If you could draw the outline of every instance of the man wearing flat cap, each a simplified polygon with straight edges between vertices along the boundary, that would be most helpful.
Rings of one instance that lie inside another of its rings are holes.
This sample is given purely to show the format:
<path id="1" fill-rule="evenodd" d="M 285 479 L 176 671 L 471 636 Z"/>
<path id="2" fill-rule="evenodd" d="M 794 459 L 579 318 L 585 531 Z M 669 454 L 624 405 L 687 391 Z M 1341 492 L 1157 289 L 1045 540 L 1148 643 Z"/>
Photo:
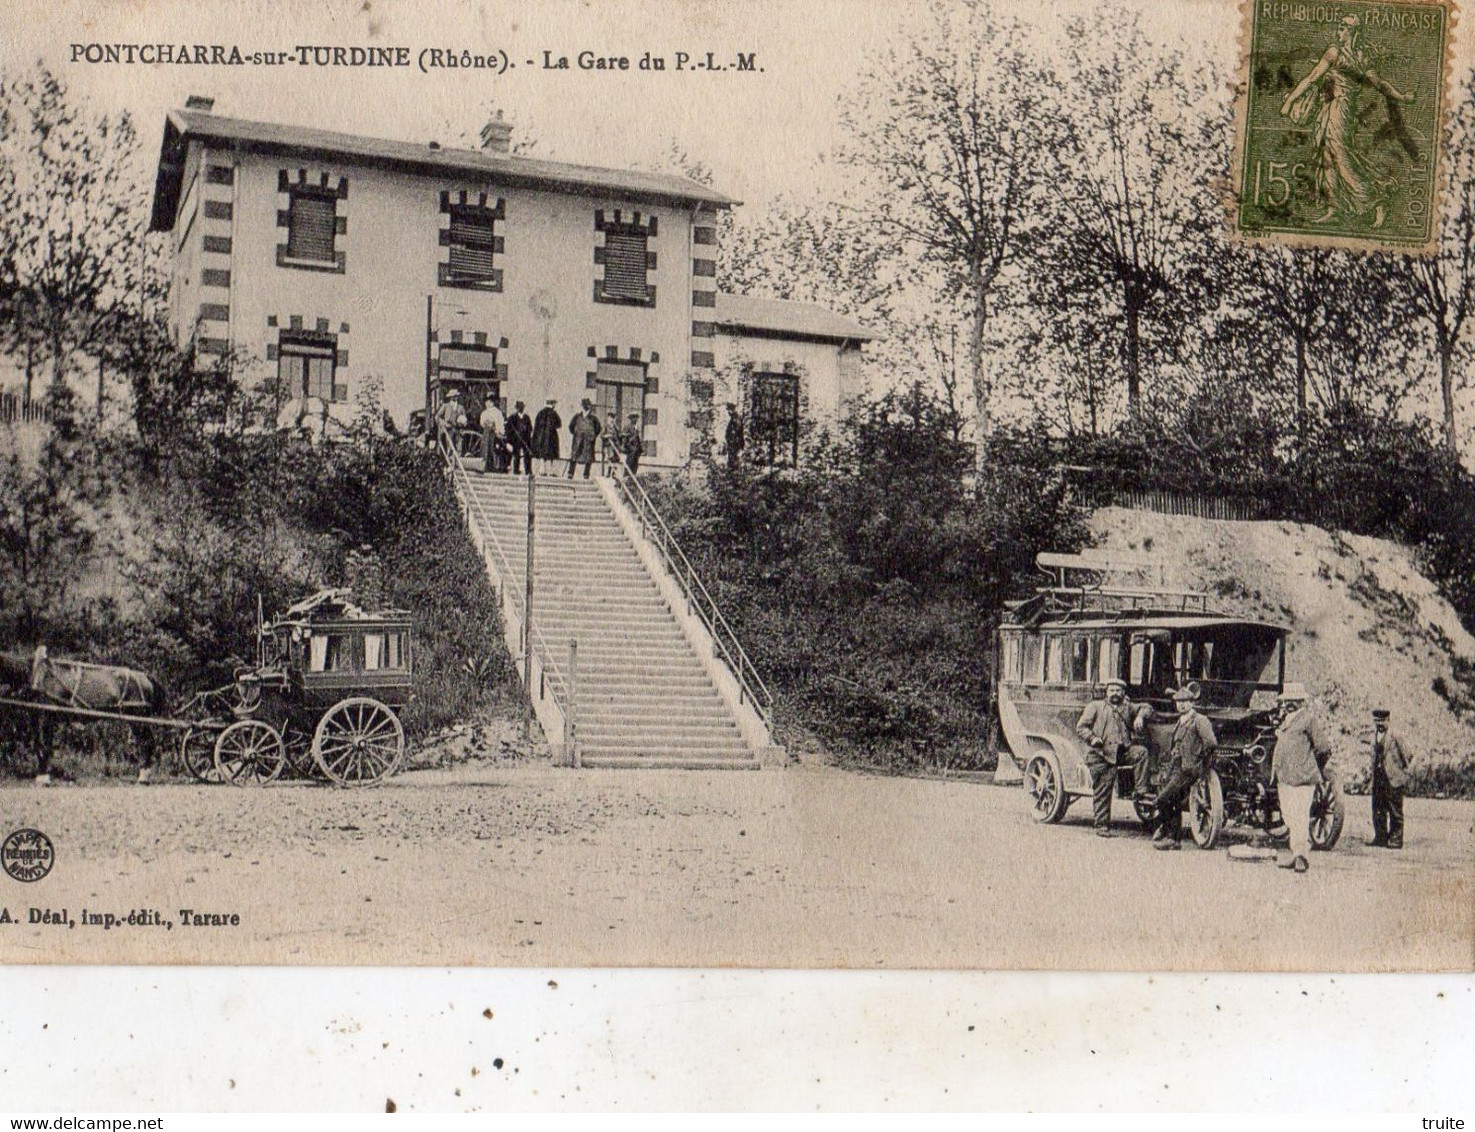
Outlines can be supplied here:
<path id="1" fill-rule="evenodd" d="M 1367 844 L 1371 847 L 1402 848 L 1404 835 L 1403 798 L 1409 780 L 1408 759 L 1398 736 L 1389 730 L 1390 711 L 1380 708 L 1373 711 L 1372 775 L 1371 800 L 1374 837 Z"/>
<path id="2" fill-rule="evenodd" d="M 1089 746 L 1086 761 L 1092 780 L 1093 823 L 1097 836 L 1110 837 L 1110 810 L 1113 785 L 1117 767 L 1123 760 L 1134 769 L 1137 789 L 1141 790 L 1147 762 L 1147 750 L 1139 743 L 1150 709 L 1148 705 L 1133 705 L 1127 698 L 1125 681 L 1111 678 L 1104 686 L 1104 698 L 1090 702 L 1083 711 L 1076 726 L 1077 735 Z"/>
<path id="3" fill-rule="evenodd" d="M 1167 757 L 1168 775 L 1158 795 L 1152 844 L 1155 849 L 1176 850 L 1181 848 L 1182 830 L 1181 812 L 1183 802 L 1203 772 L 1208 753 L 1218 742 L 1210 721 L 1196 710 L 1196 705 L 1200 697 L 1200 688 L 1196 681 L 1172 691 L 1175 708 L 1178 714 L 1168 745 Z"/>
<path id="4" fill-rule="evenodd" d="M 1331 753 L 1330 739 L 1325 724 L 1310 703 L 1306 687 L 1300 683 L 1286 683 L 1279 697 L 1279 713 L 1271 775 L 1276 784 L 1282 818 L 1289 832 L 1289 858 L 1279 865 L 1304 874 L 1309 868 L 1311 809 L 1317 787 L 1325 782 L 1324 767 Z"/>

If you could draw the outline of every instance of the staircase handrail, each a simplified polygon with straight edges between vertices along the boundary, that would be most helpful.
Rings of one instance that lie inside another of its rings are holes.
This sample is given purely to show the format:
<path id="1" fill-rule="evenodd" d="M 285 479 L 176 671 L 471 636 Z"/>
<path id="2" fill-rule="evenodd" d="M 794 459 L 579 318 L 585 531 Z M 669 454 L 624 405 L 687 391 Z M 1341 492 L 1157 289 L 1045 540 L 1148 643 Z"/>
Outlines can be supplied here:
<path id="1" fill-rule="evenodd" d="M 771 733 L 773 698 L 729 624 L 635 474 L 619 463 L 612 468 L 616 485 L 639 519 L 660 555 L 667 570 L 681 588 L 689 606 L 704 624 L 737 680 L 742 693 L 754 706 Z"/>
<path id="2" fill-rule="evenodd" d="M 516 577 L 506 553 L 495 533 L 495 528 L 483 504 L 472 487 L 470 477 L 461 461 L 453 438 L 445 426 L 438 423 L 436 429 L 436 443 L 453 477 L 460 486 L 468 507 L 475 510 L 483 538 L 492 548 L 502 567 L 505 589 L 511 590 L 512 601 L 522 619 L 523 631 L 528 632 L 530 628 L 545 671 L 561 679 L 552 648 L 536 624 L 529 626 L 527 614 L 525 593 L 515 589 L 510 584 Z M 556 704 L 563 706 L 561 698 L 549 687 Z"/>

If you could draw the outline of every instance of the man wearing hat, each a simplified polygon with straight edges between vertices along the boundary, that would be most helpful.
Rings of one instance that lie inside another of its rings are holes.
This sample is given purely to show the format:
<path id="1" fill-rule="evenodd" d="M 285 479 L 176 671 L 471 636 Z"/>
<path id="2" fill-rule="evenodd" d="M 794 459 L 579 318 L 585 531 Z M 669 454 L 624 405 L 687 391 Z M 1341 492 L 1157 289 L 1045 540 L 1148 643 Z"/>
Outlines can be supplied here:
<path id="1" fill-rule="evenodd" d="M 638 472 L 639 462 L 643 451 L 644 439 L 641 413 L 633 412 L 628 415 L 627 424 L 621 435 L 619 448 L 623 453 L 628 470 L 633 474 Z"/>
<path id="2" fill-rule="evenodd" d="M 1279 697 L 1280 720 L 1277 725 L 1271 778 L 1276 782 L 1282 818 L 1289 832 L 1289 858 L 1279 865 L 1304 874 L 1309 868 L 1311 809 L 1317 787 L 1326 782 L 1323 768 L 1332 750 L 1324 722 L 1310 704 L 1307 690 L 1302 683 L 1286 683 Z"/>
<path id="3" fill-rule="evenodd" d="M 566 477 L 572 480 L 577 464 L 582 463 L 584 467 L 583 478 L 590 478 L 590 469 L 596 453 L 596 442 L 603 428 L 593 410 L 593 402 L 586 398 L 581 402 L 581 411 L 572 418 L 569 424 L 571 447 Z"/>
<path id="4" fill-rule="evenodd" d="M 1132 705 L 1127 698 L 1125 681 L 1114 678 L 1104 683 L 1105 697 L 1088 703 L 1078 720 L 1076 730 L 1082 741 L 1088 744 L 1087 764 L 1092 780 L 1093 822 L 1097 836 L 1111 837 L 1110 814 L 1112 790 L 1118 764 L 1124 759 L 1134 770 L 1137 789 L 1141 790 L 1147 763 L 1147 749 L 1132 740 L 1142 735 L 1151 708 L 1147 705 Z"/>
<path id="5" fill-rule="evenodd" d="M 539 461 L 539 473 L 546 475 L 556 474 L 559 457 L 560 441 L 559 431 L 563 422 L 556 409 L 557 400 L 549 397 L 544 408 L 539 411 L 534 421 L 530 454 Z"/>
<path id="6" fill-rule="evenodd" d="M 467 414 L 461 402 L 461 392 L 453 387 L 447 392 L 437 412 L 436 419 L 440 426 L 447 431 L 458 455 L 462 454 L 463 432 L 467 423 Z"/>
<path id="7" fill-rule="evenodd" d="M 1195 709 L 1200 696 L 1200 688 L 1196 681 L 1172 691 L 1175 708 L 1179 714 L 1169 741 L 1166 759 L 1169 774 L 1158 795 L 1152 843 L 1155 849 L 1176 850 L 1181 848 L 1182 830 L 1181 812 L 1183 802 L 1203 772 L 1208 751 L 1218 743 L 1210 721 Z"/>
<path id="8" fill-rule="evenodd" d="M 1374 837 L 1367 844 L 1371 847 L 1402 848 L 1404 830 L 1403 807 L 1404 792 L 1409 781 L 1408 760 L 1398 736 L 1389 731 L 1390 711 L 1380 708 L 1373 710 L 1372 778 L 1371 799 Z"/>
<path id="9" fill-rule="evenodd" d="M 532 449 L 533 427 L 532 422 L 525 410 L 525 403 L 519 400 L 515 402 L 515 411 L 508 419 L 506 425 L 506 436 L 511 455 L 511 470 L 513 474 L 532 474 Z"/>

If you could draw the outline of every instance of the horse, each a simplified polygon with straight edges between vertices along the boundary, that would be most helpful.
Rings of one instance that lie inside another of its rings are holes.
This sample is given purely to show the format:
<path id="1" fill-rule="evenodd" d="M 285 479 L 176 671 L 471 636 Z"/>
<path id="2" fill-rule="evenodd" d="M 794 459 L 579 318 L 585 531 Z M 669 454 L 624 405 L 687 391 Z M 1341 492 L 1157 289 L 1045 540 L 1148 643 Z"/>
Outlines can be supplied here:
<path id="1" fill-rule="evenodd" d="M 31 655 L 0 652 L 0 695 L 41 704 L 137 716 L 161 717 L 167 713 L 167 693 L 162 685 L 146 673 L 126 667 L 93 664 L 49 657 L 45 646 L 39 646 Z M 37 783 L 49 784 L 57 713 L 19 709 L 22 731 L 37 754 Z M 154 730 L 143 724 L 134 724 L 129 727 L 139 767 L 139 782 L 148 782 L 158 758 Z"/>

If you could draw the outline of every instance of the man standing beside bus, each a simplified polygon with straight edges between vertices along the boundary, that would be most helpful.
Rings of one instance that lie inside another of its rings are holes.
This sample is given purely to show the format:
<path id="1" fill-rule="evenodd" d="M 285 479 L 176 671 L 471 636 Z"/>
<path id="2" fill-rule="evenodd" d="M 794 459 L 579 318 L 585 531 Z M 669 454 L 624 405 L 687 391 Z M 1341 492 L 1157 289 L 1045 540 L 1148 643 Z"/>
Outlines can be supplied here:
<path id="1" fill-rule="evenodd" d="M 1276 784 L 1282 818 L 1289 832 L 1290 857 L 1279 865 L 1303 874 L 1309 870 L 1311 809 L 1317 788 L 1325 782 L 1323 768 L 1331 752 L 1326 726 L 1308 702 L 1308 692 L 1302 683 L 1287 683 L 1279 696 L 1281 717 L 1276 729 L 1272 776 Z"/>
<path id="2" fill-rule="evenodd" d="M 1218 743 L 1210 721 L 1197 711 L 1195 706 L 1200 696 L 1200 687 L 1195 681 L 1172 692 L 1175 707 L 1179 715 L 1170 737 L 1167 754 L 1168 776 L 1158 795 L 1152 844 L 1156 850 L 1181 850 L 1182 829 L 1181 812 L 1183 802 L 1203 772 L 1208 752 Z"/>
<path id="3" fill-rule="evenodd" d="M 1372 781 L 1371 785 L 1373 837 L 1367 846 L 1402 849 L 1404 838 L 1403 797 L 1409 780 L 1408 759 L 1399 737 L 1389 730 L 1390 711 L 1380 708 L 1373 711 Z"/>
<path id="4" fill-rule="evenodd" d="M 1093 825 L 1098 836 L 1111 838 L 1110 815 L 1112 791 L 1118 765 L 1124 759 L 1133 768 L 1136 788 L 1141 791 L 1147 763 L 1147 750 L 1139 743 L 1151 708 L 1147 705 L 1133 705 L 1126 697 L 1126 683 L 1118 678 L 1106 681 L 1104 698 L 1090 702 L 1083 711 L 1076 726 L 1077 734 L 1089 747 L 1086 761 L 1092 780 Z"/>

